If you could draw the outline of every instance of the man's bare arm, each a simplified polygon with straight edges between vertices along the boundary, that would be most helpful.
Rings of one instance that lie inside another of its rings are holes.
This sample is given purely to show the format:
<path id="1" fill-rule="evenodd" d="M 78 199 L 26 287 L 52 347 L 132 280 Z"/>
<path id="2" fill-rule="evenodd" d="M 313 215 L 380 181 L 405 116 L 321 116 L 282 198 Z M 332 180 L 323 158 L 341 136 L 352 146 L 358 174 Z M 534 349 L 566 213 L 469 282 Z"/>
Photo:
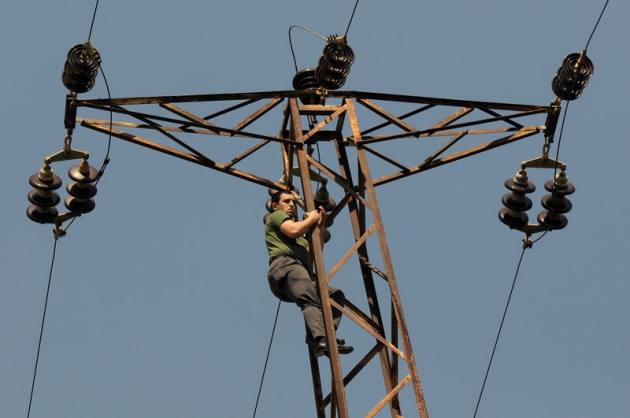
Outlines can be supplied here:
<path id="1" fill-rule="evenodd" d="M 307 213 L 307 217 L 301 221 L 297 221 L 290 219 L 285 220 L 280 227 L 280 231 L 285 235 L 290 238 L 294 239 L 304 235 L 312 226 L 320 222 L 322 215 L 319 210 L 315 210 Z"/>

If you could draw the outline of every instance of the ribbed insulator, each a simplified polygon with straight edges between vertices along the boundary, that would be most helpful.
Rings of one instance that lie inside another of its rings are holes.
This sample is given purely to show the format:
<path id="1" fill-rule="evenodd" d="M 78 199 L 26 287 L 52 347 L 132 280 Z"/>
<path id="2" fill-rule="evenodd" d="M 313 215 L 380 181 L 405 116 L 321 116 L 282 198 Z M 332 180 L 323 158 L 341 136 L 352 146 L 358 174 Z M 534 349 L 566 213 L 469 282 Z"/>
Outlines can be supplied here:
<path id="1" fill-rule="evenodd" d="M 352 64 L 354 63 L 355 56 L 353 51 L 345 42 L 333 41 L 327 43 L 319 60 L 315 75 L 320 85 L 329 90 L 335 90 L 340 88 L 344 85 Z"/>
<path id="2" fill-rule="evenodd" d="M 589 80 L 592 76 L 594 72 L 594 66 L 592 62 L 585 54 L 575 53 L 568 55 L 562 63 L 552 81 L 552 90 L 558 97 L 564 100 L 571 101 L 580 97 Z"/>
<path id="3" fill-rule="evenodd" d="M 93 54 L 89 53 L 87 47 L 83 44 L 73 46 L 68 53 L 62 76 L 62 81 L 66 88 L 73 92 L 80 93 L 84 93 L 92 89 L 94 85 L 100 63 L 100 58 L 96 50 L 92 48 Z"/>

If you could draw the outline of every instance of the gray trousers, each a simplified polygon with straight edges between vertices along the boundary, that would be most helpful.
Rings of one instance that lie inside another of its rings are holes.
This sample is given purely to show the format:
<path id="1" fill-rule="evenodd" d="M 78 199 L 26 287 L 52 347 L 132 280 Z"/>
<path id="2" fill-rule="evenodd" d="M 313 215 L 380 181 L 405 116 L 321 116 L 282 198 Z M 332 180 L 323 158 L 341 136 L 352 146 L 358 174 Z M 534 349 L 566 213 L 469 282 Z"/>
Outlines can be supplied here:
<path id="1" fill-rule="evenodd" d="M 268 271 L 268 281 L 272 293 L 282 301 L 295 303 L 302 311 L 307 331 L 307 340 L 325 336 L 325 330 L 321 302 L 317 292 L 316 283 L 311 278 L 306 268 L 297 260 L 290 257 L 279 257 L 272 261 Z M 345 297 L 341 289 L 328 285 L 328 296 L 342 307 L 345 302 Z M 332 311 L 334 328 L 338 328 L 342 313 L 333 306 Z"/>

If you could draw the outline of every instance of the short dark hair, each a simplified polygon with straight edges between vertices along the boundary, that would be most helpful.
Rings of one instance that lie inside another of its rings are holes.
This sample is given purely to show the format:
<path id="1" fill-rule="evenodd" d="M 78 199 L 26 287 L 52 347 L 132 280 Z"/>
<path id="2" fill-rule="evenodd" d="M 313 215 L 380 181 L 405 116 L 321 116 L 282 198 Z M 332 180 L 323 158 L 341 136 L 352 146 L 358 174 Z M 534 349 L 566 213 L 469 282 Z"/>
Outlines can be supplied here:
<path id="1" fill-rule="evenodd" d="M 277 204 L 281 201 L 280 200 L 281 195 L 286 194 L 288 194 L 293 195 L 291 191 L 287 190 L 278 190 L 280 191 L 276 191 L 271 197 L 271 203 L 273 204 Z"/>

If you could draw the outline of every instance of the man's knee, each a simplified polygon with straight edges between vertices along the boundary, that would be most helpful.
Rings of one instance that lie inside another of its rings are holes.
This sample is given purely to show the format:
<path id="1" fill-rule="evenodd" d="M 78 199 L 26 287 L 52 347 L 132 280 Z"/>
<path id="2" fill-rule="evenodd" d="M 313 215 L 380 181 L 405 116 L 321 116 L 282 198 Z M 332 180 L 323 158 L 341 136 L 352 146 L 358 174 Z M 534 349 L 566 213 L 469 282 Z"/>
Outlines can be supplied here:
<path id="1" fill-rule="evenodd" d="M 329 297 L 339 304 L 343 306 L 345 302 L 345 295 L 341 289 L 331 286 L 329 286 Z"/>

